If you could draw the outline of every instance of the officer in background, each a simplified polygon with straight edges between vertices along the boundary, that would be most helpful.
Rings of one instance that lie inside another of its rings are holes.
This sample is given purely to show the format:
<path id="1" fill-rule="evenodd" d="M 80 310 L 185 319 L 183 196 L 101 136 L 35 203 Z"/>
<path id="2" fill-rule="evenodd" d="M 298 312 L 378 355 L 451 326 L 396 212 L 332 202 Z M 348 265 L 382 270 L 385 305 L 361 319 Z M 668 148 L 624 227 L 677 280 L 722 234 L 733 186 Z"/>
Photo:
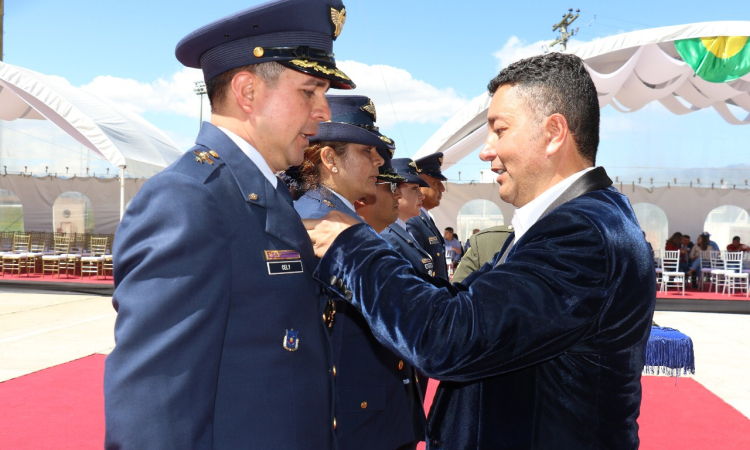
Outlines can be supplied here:
<path id="1" fill-rule="evenodd" d="M 381 236 L 404 258 L 410 262 L 416 271 L 431 277 L 435 275 L 435 268 L 433 259 L 430 255 L 418 242 L 416 238 L 407 228 L 406 221 L 414 217 L 418 217 L 421 205 L 425 198 L 420 188 L 429 186 L 419 175 L 416 163 L 409 158 L 392 159 L 391 163 L 397 174 L 406 178 L 405 182 L 398 183 L 401 191 L 401 198 L 399 202 L 399 216 L 396 221 L 381 232 Z"/>
<path id="2" fill-rule="evenodd" d="M 480 268 L 485 264 L 491 261 L 495 254 L 501 250 L 503 245 L 509 236 L 513 231 L 513 226 L 500 225 L 500 226 L 491 227 L 473 234 L 467 242 L 467 249 L 452 277 L 452 282 L 460 282 L 472 273 Z"/>
<path id="3" fill-rule="evenodd" d="M 442 182 L 448 179 L 440 172 L 443 159 L 443 153 L 437 152 L 419 159 L 415 161 L 419 176 L 427 185 L 420 188 L 425 197 L 419 216 L 407 220 L 407 228 L 419 245 L 429 253 L 434 263 L 434 270 L 435 276 L 449 281 L 445 253 L 445 240 L 428 211 L 439 206 L 445 188 Z"/>
<path id="4" fill-rule="evenodd" d="M 177 45 L 176 56 L 186 67 L 202 68 L 212 109 L 211 121 L 203 124 L 193 149 L 146 183 L 132 202 L 119 227 L 114 250 L 114 308 L 119 312 L 115 328 L 116 347 L 106 361 L 105 377 L 106 449 L 334 449 L 333 360 L 324 315 L 326 300 L 311 275 L 316 263 L 312 246 L 285 186 L 273 173 L 301 163 L 305 146 L 330 114 L 325 95 L 328 88 L 351 88 L 355 84 L 336 66 L 331 47 L 344 25 L 345 9 L 340 0 L 286 0 L 260 5 L 215 22 L 188 35 Z"/>

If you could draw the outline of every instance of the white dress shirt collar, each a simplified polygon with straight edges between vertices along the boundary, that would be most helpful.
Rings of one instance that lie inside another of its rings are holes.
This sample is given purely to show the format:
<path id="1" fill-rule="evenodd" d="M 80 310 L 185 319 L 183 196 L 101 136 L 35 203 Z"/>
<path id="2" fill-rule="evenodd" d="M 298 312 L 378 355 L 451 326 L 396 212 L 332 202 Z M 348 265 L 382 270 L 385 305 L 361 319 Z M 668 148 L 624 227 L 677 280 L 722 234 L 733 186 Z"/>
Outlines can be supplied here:
<path id="1" fill-rule="evenodd" d="M 550 188 L 533 200 L 522 207 L 515 210 L 512 222 L 515 234 L 515 242 L 518 242 L 528 229 L 532 227 L 549 206 L 569 187 L 582 176 L 595 168 L 592 166 L 576 173 L 563 180 Z"/>
<path id="2" fill-rule="evenodd" d="M 260 153 L 246 141 L 231 131 L 223 127 L 216 127 L 221 130 L 240 148 L 243 153 L 247 155 L 273 187 L 276 188 L 278 183 L 278 179 L 272 171 L 268 164 Z"/>

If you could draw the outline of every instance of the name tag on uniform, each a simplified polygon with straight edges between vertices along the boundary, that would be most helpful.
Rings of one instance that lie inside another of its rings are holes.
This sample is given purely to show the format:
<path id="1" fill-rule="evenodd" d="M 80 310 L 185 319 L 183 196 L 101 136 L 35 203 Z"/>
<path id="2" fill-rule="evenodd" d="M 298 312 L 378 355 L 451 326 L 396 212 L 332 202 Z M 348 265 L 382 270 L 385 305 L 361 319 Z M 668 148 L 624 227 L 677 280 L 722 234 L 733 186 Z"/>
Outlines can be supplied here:
<path id="1" fill-rule="evenodd" d="M 304 272 L 300 254 L 298 252 L 291 250 L 265 250 L 264 253 L 267 264 L 269 275 L 292 274 Z"/>
<path id="2" fill-rule="evenodd" d="M 424 258 L 426 259 L 422 259 L 422 262 L 425 268 L 425 269 L 429 271 L 433 269 L 433 262 L 431 258 Z"/>
<path id="3" fill-rule="evenodd" d="M 431 236 L 428 238 L 430 246 L 431 245 L 438 244 L 439 242 L 438 238 L 434 236 Z"/>
<path id="4" fill-rule="evenodd" d="M 303 273 L 303 266 L 301 261 L 286 261 L 284 262 L 267 262 L 268 270 L 269 275 L 290 274 L 299 273 Z"/>

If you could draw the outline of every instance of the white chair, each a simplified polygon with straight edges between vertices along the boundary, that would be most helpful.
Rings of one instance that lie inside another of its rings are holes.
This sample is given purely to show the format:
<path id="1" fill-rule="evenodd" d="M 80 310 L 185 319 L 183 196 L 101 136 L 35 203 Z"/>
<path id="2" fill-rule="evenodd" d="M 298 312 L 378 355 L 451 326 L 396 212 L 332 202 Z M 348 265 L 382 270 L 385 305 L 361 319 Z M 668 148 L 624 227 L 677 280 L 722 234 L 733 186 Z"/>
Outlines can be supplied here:
<path id="1" fill-rule="evenodd" d="M 725 277 L 726 271 L 724 267 L 724 262 L 722 258 L 722 253 L 719 251 L 711 251 L 710 254 L 711 275 L 710 279 L 709 292 L 712 286 L 717 294 L 720 287 L 724 288 L 726 280 Z"/>
<path id="2" fill-rule="evenodd" d="M 680 250 L 670 251 L 663 250 L 661 255 L 662 273 L 660 288 L 661 291 L 666 293 L 670 287 L 680 288 L 684 296 L 685 280 L 685 273 L 679 271 Z"/>
<path id="3" fill-rule="evenodd" d="M 734 294 L 736 289 L 740 288 L 745 290 L 746 294 L 746 297 L 750 296 L 749 282 L 750 274 L 743 271 L 743 252 L 730 252 L 726 251 L 724 255 L 725 275 L 725 281 L 722 293 Z"/>
<path id="4" fill-rule="evenodd" d="M 710 249 L 705 251 L 700 251 L 700 272 L 699 277 L 700 289 L 703 290 L 704 282 L 706 281 L 706 277 L 708 277 L 709 287 L 709 291 L 711 286 L 711 266 Z"/>

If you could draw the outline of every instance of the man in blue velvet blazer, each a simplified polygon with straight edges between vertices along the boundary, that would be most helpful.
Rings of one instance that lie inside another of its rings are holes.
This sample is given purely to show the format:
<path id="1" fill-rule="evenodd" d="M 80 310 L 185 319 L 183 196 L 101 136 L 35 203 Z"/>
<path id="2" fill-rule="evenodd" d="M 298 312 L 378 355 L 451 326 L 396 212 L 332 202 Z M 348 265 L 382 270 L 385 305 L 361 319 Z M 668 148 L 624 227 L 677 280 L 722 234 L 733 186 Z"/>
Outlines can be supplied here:
<path id="1" fill-rule="evenodd" d="M 519 61 L 504 69 L 488 86 L 493 98 L 487 115 L 490 134 L 480 157 L 497 173 L 501 199 L 518 207 L 513 219 L 514 235 L 492 261 L 459 284 L 435 288 L 420 278 L 410 265 L 366 228 L 342 215 L 331 214 L 327 220 L 305 221 L 319 256 L 324 254 L 315 274 L 322 281 L 341 279 L 378 339 L 430 377 L 442 380 L 428 418 L 427 449 L 637 449 L 639 444 L 637 420 L 641 401 L 640 379 L 655 301 L 655 276 L 649 250 L 628 199 L 613 188 L 603 168 L 594 168 L 598 144 L 599 108 L 596 90 L 582 62 L 577 56 L 552 53 Z"/>
<path id="2" fill-rule="evenodd" d="M 321 122 L 331 118 L 325 94 L 328 88 L 349 86 L 352 82 L 336 68 L 330 48 L 344 21 L 332 27 L 332 10 L 344 11 L 339 0 L 286 0 L 262 5 L 218 21 L 189 35 L 176 46 L 177 58 L 185 65 L 203 69 L 212 108 L 211 123 L 204 123 L 194 147 L 168 168 L 146 182 L 129 207 L 119 227 L 114 249 L 115 307 L 118 313 L 115 329 L 116 347 L 106 360 L 105 379 L 106 449 L 219 449 L 333 449 L 335 428 L 333 358 L 324 319 L 326 300 L 312 275 L 316 262 L 311 243 L 293 206 L 287 188 L 273 173 L 302 162 L 303 150 Z"/>

